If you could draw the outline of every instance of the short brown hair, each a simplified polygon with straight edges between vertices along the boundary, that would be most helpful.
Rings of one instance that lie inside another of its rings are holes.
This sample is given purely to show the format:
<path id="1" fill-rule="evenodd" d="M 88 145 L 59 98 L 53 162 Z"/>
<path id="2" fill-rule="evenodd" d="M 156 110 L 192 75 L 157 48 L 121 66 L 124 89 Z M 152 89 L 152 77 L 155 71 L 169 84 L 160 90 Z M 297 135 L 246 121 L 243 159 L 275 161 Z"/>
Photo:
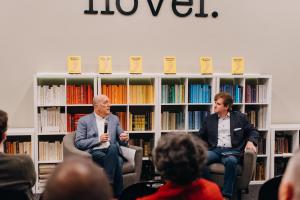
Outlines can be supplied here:
<path id="1" fill-rule="evenodd" d="M 228 93 L 224 92 L 219 92 L 221 93 L 216 94 L 214 98 L 214 101 L 216 101 L 221 98 L 222 100 L 223 98 L 223 102 L 224 106 L 228 106 L 228 111 L 231 111 L 233 102 L 233 100 L 232 96 Z"/>
<path id="2" fill-rule="evenodd" d="M 163 177 L 164 178 L 173 182 L 180 185 L 184 185 L 189 183 L 195 180 L 200 177 L 202 169 L 205 164 L 206 160 L 206 149 L 204 146 L 202 141 L 196 137 L 190 134 L 184 133 L 169 133 L 166 135 L 161 137 L 154 152 L 154 162 L 156 167 Z"/>
<path id="3" fill-rule="evenodd" d="M 2 110 L 0 110 L 0 142 L 2 142 L 3 135 L 7 130 L 7 128 L 8 116 L 6 112 Z"/>

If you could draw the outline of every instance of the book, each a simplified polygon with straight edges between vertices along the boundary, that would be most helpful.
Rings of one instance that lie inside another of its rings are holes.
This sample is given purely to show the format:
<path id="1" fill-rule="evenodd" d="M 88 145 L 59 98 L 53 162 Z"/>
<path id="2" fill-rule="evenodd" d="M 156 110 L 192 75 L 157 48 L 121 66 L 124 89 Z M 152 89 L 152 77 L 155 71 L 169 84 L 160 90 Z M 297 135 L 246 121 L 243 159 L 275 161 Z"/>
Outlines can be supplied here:
<path id="1" fill-rule="evenodd" d="M 245 69 L 244 62 L 244 58 L 242 57 L 233 57 L 232 60 L 232 74 L 243 74 Z"/>
<path id="2" fill-rule="evenodd" d="M 99 56 L 98 59 L 99 67 L 98 72 L 102 74 L 111 74 L 112 72 L 112 57 L 110 56 Z"/>
<path id="3" fill-rule="evenodd" d="M 164 69 L 164 73 L 167 74 L 176 74 L 176 57 L 172 56 L 167 56 L 163 58 Z"/>
<path id="4" fill-rule="evenodd" d="M 130 73 L 133 74 L 139 74 L 143 73 L 142 62 L 142 56 L 130 56 Z"/>
<path id="5" fill-rule="evenodd" d="M 200 57 L 200 70 L 201 74 L 211 74 L 213 73 L 213 69 L 212 58 L 210 57 Z"/>
<path id="6" fill-rule="evenodd" d="M 81 56 L 69 56 L 68 55 L 67 60 L 68 73 L 73 74 L 80 74 L 81 72 Z"/>

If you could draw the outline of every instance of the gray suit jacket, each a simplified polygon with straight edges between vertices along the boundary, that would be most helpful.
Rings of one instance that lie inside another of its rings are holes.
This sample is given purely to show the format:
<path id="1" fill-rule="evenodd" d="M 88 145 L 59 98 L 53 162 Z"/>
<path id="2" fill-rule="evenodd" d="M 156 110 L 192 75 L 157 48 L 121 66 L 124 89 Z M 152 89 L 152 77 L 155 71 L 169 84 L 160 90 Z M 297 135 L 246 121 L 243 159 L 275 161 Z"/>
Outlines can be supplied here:
<path id="1" fill-rule="evenodd" d="M 84 151 L 88 151 L 94 147 L 98 146 L 100 144 L 99 139 L 99 135 L 96 122 L 96 118 L 94 113 L 91 113 L 81 118 L 78 122 L 78 124 L 75 136 L 75 146 L 79 149 Z M 106 119 L 107 119 L 108 123 L 108 130 L 110 137 L 110 143 L 119 145 L 127 146 L 127 142 L 121 142 L 119 139 L 120 134 L 124 131 L 122 129 L 120 126 L 119 120 L 117 116 L 112 114 L 109 114 Z"/>

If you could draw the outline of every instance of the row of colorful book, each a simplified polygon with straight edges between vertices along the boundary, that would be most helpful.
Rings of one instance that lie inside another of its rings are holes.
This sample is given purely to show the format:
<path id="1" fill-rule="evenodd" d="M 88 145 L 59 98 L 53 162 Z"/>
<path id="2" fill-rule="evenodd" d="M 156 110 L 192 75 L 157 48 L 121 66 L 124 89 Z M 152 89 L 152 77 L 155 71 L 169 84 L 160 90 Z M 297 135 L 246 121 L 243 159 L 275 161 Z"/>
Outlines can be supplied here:
<path id="1" fill-rule="evenodd" d="M 83 84 L 79 85 L 67 85 L 67 104 L 92 104 L 93 97 L 94 95 L 93 88 L 91 84 Z"/>
<path id="2" fill-rule="evenodd" d="M 189 103 L 211 103 L 211 86 L 208 84 L 190 84 L 189 87 Z"/>
<path id="3" fill-rule="evenodd" d="M 266 103 L 267 101 L 267 89 L 266 85 L 254 85 L 247 84 L 245 88 L 245 102 L 248 103 Z"/>
<path id="4" fill-rule="evenodd" d="M 243 87 L 237 84 L 221 84 L 220 89 L 221 92 L 226 92 L 230 94 L 233 98 L 233 102 L 236 103 L 242 103 L 243 99 Z"/>
<path id="5" fill-rule="evenodd" d="M 163 113 L 162 111 L 161 126 L 162 130 L 181 130 L 185 129 L 184 124 L 184 118 L 185 120 L 184 113 L 182 112 L 174 112 L 164 111 Z"/>
<path id="6" fill-rule="evenodd" d="M 142 131 L 153 130 L 154 120 L 154 113 L 152 112 L 145 112 L 144 114 L 130 113 L 129 116 L 129 131 Z"/>
<path id="7" fill-rule="evenodd" d="M 55 141 L 51 142 L 47 141 L 39 141 L 38 145 L 39 151 L 39 161 L 55 161 L 62 160 L 63 156 L 63 148 L 62 141 Z"/>
<path id="8" fill-rule="evenodd" d="M 189 122 L 188 120 L 189 128 L 191 130 L 196 130 L 194 129 L 199 130 L 201 127 L 203 122 L 207 115 L 208 116 L 210 113 L 210 111 L 189 111 L 188 114 L 189 117 L 188 118 Z"/>
<path id="9" fill-rule="evenodd" d="M 184 103 L 185 101 L 185 92 L 184 85 L 170 84 L 163 84 L 161 90 L 161 102 L 164 103 Z"/>
<path id="10" fill-rule="evenodd" d="M 37 88 L 37 104 L 40 106 L 44 106 L 51 105 L 49 106 L 58 105 L 64 105 L 66 100 L 65 99 L 65 89 L 64 85 L 51 85 L 53 86 L 46 85 L 42 86 L 40 84 Z"/>
<path id="11" fill-rule="evenodd" d="M 126 85 L 122 85 L 116 84 L 118 85 L 112 85 L 105 84 L 101 85 L 101 93 L 105 95 L 110 99 L 110 103 L 113 104 L 127 104 L 127 87 Z"/>

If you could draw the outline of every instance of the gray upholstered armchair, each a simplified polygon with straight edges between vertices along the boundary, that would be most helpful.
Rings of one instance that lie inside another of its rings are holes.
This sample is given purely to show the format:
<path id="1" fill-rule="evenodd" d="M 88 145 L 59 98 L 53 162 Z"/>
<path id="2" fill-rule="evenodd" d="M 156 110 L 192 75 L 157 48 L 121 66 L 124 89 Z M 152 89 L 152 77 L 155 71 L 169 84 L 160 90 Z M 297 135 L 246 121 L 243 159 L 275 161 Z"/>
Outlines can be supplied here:
<path id="1" fill-rule="evenodd" d="M 123 164 L 123 168 L 122 170 L 123 174 L 124 188 L 125 188 L 131 185 L 140 181 L 141 171 L 142 167 L 142 163 L 143 149 L 140 147 L 129 145 L 129 147 L 130 148 L 121 146 L 122 151 L 124 156 L 128 161 Z M 90 154 L 84 151 L 82 151 L 76 148 L 74 144 L 75 134 L 76 133 L 72 133 L 65 135 L 63 139 L 63 157 L 66 158 L 70 156 L 75 156 L 73 155 L 88 157 L 86 158 L 91 158 Z"/>
<path id="2" fill-rule="evenodd" d="M 251 180 L 253 176 L 256 164 L 256 159 L 257 155 L 254 151 L 246 150 L 243 157 L 243 161 L 242 165 L 238 165 L 237 170 L 237 181 L 236 185 L 237 193 L 237 198 L 241 200 L 241 196 L 242 192 L 244 193 L 248 193 L 248 187 Z M 212 178 L 218 185 L 222 187 L 224 178 L 223 179 L 224 171 L 225 169 L 223 164 L 219 163 L 214 163 L 209 166 Z"/>

